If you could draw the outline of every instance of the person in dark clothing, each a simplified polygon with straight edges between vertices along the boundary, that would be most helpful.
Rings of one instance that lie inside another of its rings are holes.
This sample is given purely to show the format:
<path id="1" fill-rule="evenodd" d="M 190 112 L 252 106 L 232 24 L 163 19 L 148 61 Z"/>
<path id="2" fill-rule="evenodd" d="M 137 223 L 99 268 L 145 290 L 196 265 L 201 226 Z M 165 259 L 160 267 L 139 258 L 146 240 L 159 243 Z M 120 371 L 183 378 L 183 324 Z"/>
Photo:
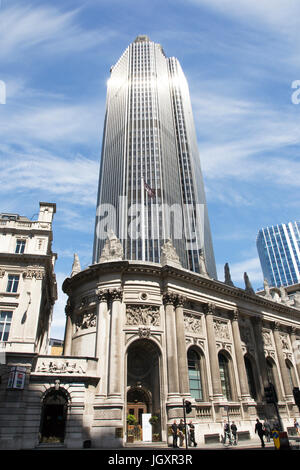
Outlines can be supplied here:
<path id="1" fill-rule="evenodd" d="M 174 448 L 178 448 L 177 442 L 178 436 L 178 428 L 176 420 L 175 420 L 172 425 L 171 427 L 173 438 L 173 446 Z"/>
<path id="2" fill-rule="evenodd" d="M 230 445 L 231 443 L 230 428 L 229 424 L 225 419 L 224 424 L 224 436 L 223 441 L 224 445 L 226 442 L 227 437 Z"/>
<path id="3" fill-rule="evenodd" d="M 183 446 L 184 440 L 184 428 L 185 428 L 183 420 L 181 419 L 179 424 L 178 427 L 178 432 L 180 441 L 179 446 Z"/>
<path id="4" fill-rule="evenodd" d="M 233 438 L 233 444 L 236 445 L 237 445 L 237 427 L 233 421 L 231 425 L 231 430 Z"/>
<path id="5" fill-rule="evenodd" d="M 189 430 L 190 444 L 194 443 L 193 444 L 195 448 L 197 445 L 197 443 L 195 441 L 195 427 L 192 422 L 191 420 L 189 423 Z"/>
<path id="6" fill-rule="evenodd" d="M 271 432 L 271 427 L 267 420 L 265 420 L 263 424 L 263 427 L 264 433 L 266 437 L 267 442 L 270 442 Z"/>
<path id="7" fill-rule="evenodd" d="M 261 441 L 261 446 L 264 447 L 265 447 L 264 439 L 263 438 L 264 434 L 263 425 L 259 420 L 260 419 L 256 419 L 255 432 L 256 433 L 257 433 Z"/>

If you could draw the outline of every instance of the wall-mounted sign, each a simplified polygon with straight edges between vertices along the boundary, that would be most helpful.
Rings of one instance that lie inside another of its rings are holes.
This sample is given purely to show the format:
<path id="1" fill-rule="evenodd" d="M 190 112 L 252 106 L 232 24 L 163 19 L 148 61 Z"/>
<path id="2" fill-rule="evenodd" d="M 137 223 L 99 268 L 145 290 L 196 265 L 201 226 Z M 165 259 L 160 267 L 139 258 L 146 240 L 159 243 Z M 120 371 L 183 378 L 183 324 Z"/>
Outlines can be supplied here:
<path id="1" fill-rule="evenodd" d="M 17 389 L 21 390 L 24 389 L 26 374 L 26 367 L 14 366 L 13 365 L 10 370 L 7 387 L 9 389 Z"/>

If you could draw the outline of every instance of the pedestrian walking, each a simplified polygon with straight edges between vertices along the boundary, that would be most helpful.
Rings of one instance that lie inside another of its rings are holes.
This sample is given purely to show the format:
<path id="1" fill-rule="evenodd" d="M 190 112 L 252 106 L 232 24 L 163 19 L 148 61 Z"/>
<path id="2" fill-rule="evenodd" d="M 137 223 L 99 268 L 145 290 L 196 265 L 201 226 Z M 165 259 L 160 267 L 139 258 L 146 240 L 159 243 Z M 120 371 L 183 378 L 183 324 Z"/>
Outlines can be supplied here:
<path id="1" fill-rule="evenodd" d="M 179 446 L 183 446 L 184 442 L 184 428 L 185 428 L 183 420 L 181 419 L 179 424 L 178 427 L 178 433 L 180 441 Z"/>
<path id="2" fill-rule="evenodd" d="M 255 433 L 257 433 L 261 441 L 261 446 L 264 447 L 265 447 L 264 438 L 263 439 L 264 434 L 263 425 L 259 420 L 257 417 L 256 422 L 255 429 Z"/>
<path id="3" fill-rule="evenodd" d="M 264 433 L 266 437 L 267 442 L 270 442 L 271 432 L 271 427 L 268 421 L 266 419 L 263 424 L 263 427 Z"/>
<path id="4" fill-rule="evenodd" d="M 223 441 L 224 445 L 226 442 L 227 437 L 230 445 L 231 442 L 230 433 L 230 428 L 229 424 L 225 419 L 224 424 L 224 436 Z"/>
<path id="5" fill-rule="evenodd" d="M 231 425 L 231 430 L 233 438 L 233 444 L 236 445 L 237 445 L 237 427 L 235 423 L 234 424 L 234 420 Z"/>
<path id="6" fill-rule="evenodd" d="M 299 437 L 300 435 L 300 426 L 296 418 L 294 418 L 294 426 L 298 435 Z"/>
<path id="7" fill-rule="evenodd" d="M 171 429 L 173 437 L 173 448 L 178 448 L 177 442 L 178 436 L 178 426 L 176 420 L 174 420 L 173 425 L 172 423 Z"/>
<path id="8" fill-rule="evenodd" d="M 189 430 L 190 446 L 193 442 L 195 448 L 197 445 L 197 443 L 195 441 L 195 427 L 191 420 L 189 423 Z"/>

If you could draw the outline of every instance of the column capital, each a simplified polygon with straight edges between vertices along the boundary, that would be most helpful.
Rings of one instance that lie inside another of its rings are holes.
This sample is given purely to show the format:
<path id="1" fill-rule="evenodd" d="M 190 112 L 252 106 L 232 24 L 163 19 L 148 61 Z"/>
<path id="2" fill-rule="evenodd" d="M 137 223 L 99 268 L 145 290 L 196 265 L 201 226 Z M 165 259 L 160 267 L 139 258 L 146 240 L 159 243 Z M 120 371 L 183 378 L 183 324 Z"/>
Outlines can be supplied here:
<path id="1" fill-rule="evenodd" d="M 113 302 L 116 301 L 122 301 L 123 295 L 123 290 L 120 288 L 116 288 L 108 291 L 109 293 L 109 300 Z"/>
<path id="2" fill-rule="evenodd" d="M 299 328 L 293 325 L 289 325 L 287 329 L 289 334 L 294 335 L 298 334 L 299 330 Z"/>
<path id="3" fill-rule="evenodd" d="M 71 317 L 73 312 L 74 307 L 72 301 L 68 297 L 67 303 L 65 307 L 65 313 L 67 317 Z"/>
<path id="4" fill-rule="evenodd" d="M 279 331 L 281 326 L 280 322 L 276 321 L 275 321 L 271 323 L 271 328 L 275 333 L 275 331 Z"/>
<path id="5" fill-rule="evenodd" d="M 172 305 L 174 306 L 176 302 L 176 298 L 177 298 L 176 294 L 172 292 L 167 292 L 163 293 L 163 303 L 165 306 L 168 305 Z"/>
<path id="6" fill-rule="evenodd" d="M 99 303 L 103 302 L 107 302 L 109 297 L 109 290 L 107 289 L 103 290 L 99 289 L 96 290 L 96 295 Z"/>
<path id="7" fill-rule="evenodd" d="M 185 302 L 186 302 L 186 297 L 180 294 L 177 294 L 176 297 L 175 303 L 175 307 L 183 307 Z"/>
<path id="8" fill-rule="evenodd" d="M 211 315 L 215 314 L 216 308 L 215 304 L 211 303 L 206 303 L 208 304 L 204 304 L 202 305 L 203 309 L 203 312 L 207 315 Z"/>
<path id="9" fill-rule="evenodd" d="M 231 309 L 230 315 L 231 313 L 231 320 L 234 321 L 238 321 L 239 317 L 240 317 L 240 313 L 238 309 L 236 308 L 232 310 Z"/>

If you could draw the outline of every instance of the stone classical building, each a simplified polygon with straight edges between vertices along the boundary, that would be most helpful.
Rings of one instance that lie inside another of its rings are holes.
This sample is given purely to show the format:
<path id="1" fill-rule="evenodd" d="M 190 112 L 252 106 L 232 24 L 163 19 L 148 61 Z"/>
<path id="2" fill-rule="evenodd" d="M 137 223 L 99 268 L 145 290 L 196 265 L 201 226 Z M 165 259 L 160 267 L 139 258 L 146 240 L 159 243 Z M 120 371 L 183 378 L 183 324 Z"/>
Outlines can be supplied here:
<path id="1" fill-rule="evenodd" d="M 0 214 L 0 378 L 0 448 L 16 447 L 24 447 L 23 440 L 30 442 L 31 426 L 27 421 L 27 417 L 41 412 L 30 406 L 31 394 L 27 402 L 27 390 L 29 386 L 33 360 L 40 354 L 48 354 L 49 332 L 51 323 L 53 306 L 57 296 L 57 289 L 54 268 L 56 254 L 52 252 L 52 222 L 56 209 L 56 204 L 41 202 L 37 221 L 15 214 Z"/>
<path id="2" fill-rule="evenodd" d="M 64 349 L 63 356 L 50 356 L 37 349 L 25 353 L 7 354 L 7 363 L 1 367 L 1 447 L 30 448 L 47 445 L 80 448 L 87 442 L 94 448 L 109 448 L 123 446 L 134 438 L 143 440 L 143 415 L 159 417 L 157 423 L 153 425 L 152 439 L 170 443 L 169 428 L 173 421 L 183 416 L 182 399 L 188 399 L 192 404 L 192 413 L 187 417 L 195 423 L 197 440 L 201 444 L 219 439 L 223 432 L 223 421 L 228 417 L 237 423 L 240 436 L 253 437 L 256 417 L 278 420 L 274 408 L 265 402 L 264 387 L 271 381 L 276 389 L 281 420 L 284 428 L 293 427 L 293 419 L 299 412 L 295 405 L 292 388 L 299 385 L 300 310 L 294 307 L 254 293 L 248 279 L 244 290 L 233 286 L 227 269 L 226 282 L 212 280 L 204 270 L 199 274 L 182 268 L 170 241 L 163 248 L 162 264 L 122 260 L 118 239 L 112 236 L 107 241 L 103 259 L 81 271 L 79 260 L 75 257 L 71 276 L 64 281 L 63 288 L 68 295 Z M 26 368 L 23 388 L 13 388 L 10 383 L 11 368 L 20 365 Z M 140 425 L 134 431 L 127 424 L 128 414 L 135 416 Z"/>

